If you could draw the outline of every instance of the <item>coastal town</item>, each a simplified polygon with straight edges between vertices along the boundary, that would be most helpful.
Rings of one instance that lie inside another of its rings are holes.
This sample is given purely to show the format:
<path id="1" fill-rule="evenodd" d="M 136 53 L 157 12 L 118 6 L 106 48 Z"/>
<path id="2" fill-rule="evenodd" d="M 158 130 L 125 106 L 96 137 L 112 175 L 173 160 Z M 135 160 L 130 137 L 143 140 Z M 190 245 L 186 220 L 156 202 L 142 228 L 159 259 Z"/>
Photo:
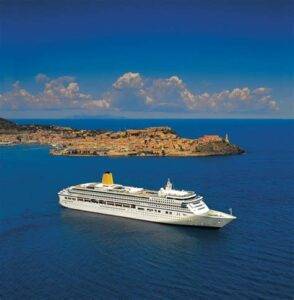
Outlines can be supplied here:
<path id="1" fill-rule="evenodd" d="M 80 156 L 188 156 L 200 156 L 223 155 L 241 154 L 245 151 L 238 146 L 230 143 L 228 136 L 224 137 L 216 135 L 207 135 L 194 139 L 181 137 L 169 127 L 152 127 L 141 129 L 131 129 L 122 131 L 84 130 L 62 127 L 51 125 L 19 125 L 13 122 L 0 118 L 0 145 L 17 145 L 22 144 L 27 145 L 32 144 L 49 145 L 51 155 Z"/>

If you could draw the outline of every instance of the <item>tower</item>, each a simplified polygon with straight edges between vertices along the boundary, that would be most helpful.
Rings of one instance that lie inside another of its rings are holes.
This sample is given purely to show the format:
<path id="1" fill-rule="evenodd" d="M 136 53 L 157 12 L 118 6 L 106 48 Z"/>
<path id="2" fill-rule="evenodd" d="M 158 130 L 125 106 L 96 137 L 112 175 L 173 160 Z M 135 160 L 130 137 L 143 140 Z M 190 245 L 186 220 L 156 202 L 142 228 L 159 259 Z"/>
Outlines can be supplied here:
<path id="1" fill-rule="evenodd" d="M 229 143 L 229 140 L 228 133 L 226 133 L 225 138 L 225 142 Z"/>

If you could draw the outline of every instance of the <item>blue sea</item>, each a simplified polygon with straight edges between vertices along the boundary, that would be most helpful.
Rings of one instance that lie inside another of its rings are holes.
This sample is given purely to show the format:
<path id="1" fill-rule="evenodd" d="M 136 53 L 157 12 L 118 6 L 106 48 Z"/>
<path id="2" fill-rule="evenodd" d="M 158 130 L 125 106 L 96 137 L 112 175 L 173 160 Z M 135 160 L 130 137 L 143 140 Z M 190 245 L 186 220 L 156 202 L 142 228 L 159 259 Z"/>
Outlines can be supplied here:
<path id="1" fill-rule="evenodd" d="M 192 158 L 140 157 L 118 158 L 96 157 L 51 157 L 46 146 L 13 146 L 0 148 L 0 299 L 7 299 L 294 299 L 293 251 L 294 239 L 294 120 L 111 120 L 21 120 L 20 123 L 33 123 L 52 124 L 90 129 L 113 129 L 140 128 L 148 126 L 170 126 L 183 136 L 194 138 L 204 134 L 228 134 L 231 142 L 239 145 L 246 150 L 246 154 L 233 156 Z M 116 182 L 159 190 L 169 177 L 176 188 L 195 190 L 204 196 L 209 207 L 226 212 L 231 207 L 238 220 L 219 230 L 165 225 L 64 209 L 58 205 L 57 192 L 67 186 L 83 182 L 98 181 L 104 170 L 112 170 Z"/>

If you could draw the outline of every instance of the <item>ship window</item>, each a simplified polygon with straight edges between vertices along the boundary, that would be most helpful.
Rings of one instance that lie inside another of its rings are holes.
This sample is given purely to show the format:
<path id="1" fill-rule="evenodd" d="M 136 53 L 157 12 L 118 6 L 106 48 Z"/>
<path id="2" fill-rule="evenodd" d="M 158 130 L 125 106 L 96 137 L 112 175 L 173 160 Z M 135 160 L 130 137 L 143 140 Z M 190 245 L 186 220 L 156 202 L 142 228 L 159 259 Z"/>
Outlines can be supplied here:
<path id="1" fill-rule="evenodd" d="M 130 207 L 130 205 L 128 204 L 123 204 L 123 207 Z"/>
<path id="2" fill-rule="evenodd" d="M 83 199 L 82 198 L 78 198 L 77 197 L 78 201 L 83 201 Z"/>
<path id="3" fill-rule="evenodd" d="M 138 210 L 144 210 L 144 208 L 138 207 Z"/>
<path id="4" fill-rule="evenodd" d="M 109 205 L 114 205 L 114 203 L 109 201 L 106 203 Z"/>
<path id="5" fill-rule="evenodd" d="M 115 203 L 115 206 L 122 206 L 122 204 L 120 203 Z"/>
<path id="6" fill-rule="evenodd" d="M 136 206 L 132 204 L 131 207 L 131 208 L 135 208 Z"/>
<path id="7" fill-rule="evenodd" d="M 166 214 L 168 214 L 168 211 L 166 211 Z"/>
<path id="8" fill-rule="evenodd" d="M 153 211 L 153 209 L 147 209 L 147 211 Z"/>

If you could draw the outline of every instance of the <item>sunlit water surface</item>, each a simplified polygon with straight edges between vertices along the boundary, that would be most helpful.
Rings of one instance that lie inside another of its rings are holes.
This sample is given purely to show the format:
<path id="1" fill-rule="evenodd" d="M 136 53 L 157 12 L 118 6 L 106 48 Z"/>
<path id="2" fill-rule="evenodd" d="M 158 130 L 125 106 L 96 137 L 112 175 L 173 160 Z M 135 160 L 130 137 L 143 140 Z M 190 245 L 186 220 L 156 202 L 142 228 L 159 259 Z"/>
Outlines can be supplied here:
<path id="1" fill-rule="evenodd" d="M 238 156 L 199 158 L 150 158 L 144 157 L 116 158 L 92 157 L 55 157 L 48 155 L 48 148 L 37 146 L 0 147 L 0 299 L 101 299 L 122 298 L 145 299 L 180 299 L 184 298 L 215 299 L 293 299 L 293 248 L 294 154 L 294 121 L 254 120 L 59 120 L 43 120 L 37 122 L 86 128 L 121 129 L 165 125 L 172 126 L 178 133 L 187 137 L 196 137 L 203 134 L 228 134 L 232 141 L 245 149 L 247 154 Z M 192 189 L 204 195 L 209 207 L 226 212 L 231 206 L 238 219 L 221 230 L 214 230 L 164 225 L 63 209 L 58 204 L 57 192 L 64 187 L 78 183 L 99 180 L 103 170 L 112 170 L 116 181 L 123 184 L 159 189 L 169 177 L 177 188 Z"/>

